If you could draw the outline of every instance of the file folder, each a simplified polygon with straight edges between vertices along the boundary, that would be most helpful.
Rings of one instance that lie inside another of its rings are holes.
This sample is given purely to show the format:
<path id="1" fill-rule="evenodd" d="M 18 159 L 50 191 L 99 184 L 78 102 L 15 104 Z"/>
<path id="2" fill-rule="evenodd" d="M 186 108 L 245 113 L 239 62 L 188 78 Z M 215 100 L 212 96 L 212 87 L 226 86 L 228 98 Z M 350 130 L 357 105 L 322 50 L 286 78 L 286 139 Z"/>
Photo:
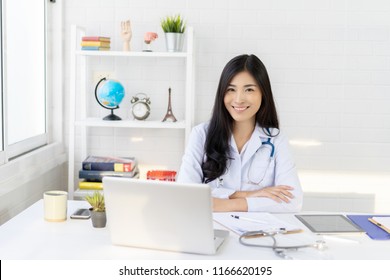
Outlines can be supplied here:
<path id="1" fill-rule="evenodd" d="M 387 217 L 390 215 L 347 215 L 348 218 L 357 225 L 366 231 L 366 233 L 371 239 L 376 240 L 390 240 L 390 234 L 388 233 L 384 230 L 369 221 L 368 219 L 374 217 Z"/>

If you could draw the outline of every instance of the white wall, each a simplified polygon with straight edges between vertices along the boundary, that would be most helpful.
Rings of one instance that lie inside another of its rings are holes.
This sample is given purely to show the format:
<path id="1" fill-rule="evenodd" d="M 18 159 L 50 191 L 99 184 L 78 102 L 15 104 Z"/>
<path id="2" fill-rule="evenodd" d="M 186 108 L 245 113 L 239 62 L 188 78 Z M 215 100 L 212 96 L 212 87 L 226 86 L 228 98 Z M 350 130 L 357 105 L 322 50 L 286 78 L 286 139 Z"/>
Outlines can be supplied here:
<path id="1" fill-rule="evenodd" d="M 196 123 L 207 120 L 210 114 L 219 76 L 224 65 L 233 56 L 244 53 L 253 53 L 260 57 L 268 68 L 280 117 L 281 127 L 289 136 L 299 170 L 333 170 L 353 172 L 390 172 L 390 16 L 390 2 L 385 0 L 229 0 L 199 0 L 195 1 L 169 0 L 164 1 L 154 0 L 70 0 L 64 2 L 65 58 L 69 59 L 69 36 L 70 24 L 85 26 L 88 34 L 109 35 L 112 39 L 112 49 L 121 50 L 120 20 L 131 19 L 133 28 L 132 49 L 141 51 L 144 31 L 156 31 L 160 37 L 151 47 L 156 50 L 164 50 L 164 36 L 159 24 L 161 18 L 166 15 L 180 13 L 187 19 L 187 24 L 194 27 L 196 42 Z M 142 74 L 138 71 L 126 70 L 130 63 L 122 61 L 108 61 L 104 59 L 92 62 L 91 69 L 115 72 L 124 82 L 129 92 L 144 90 L 152 95 L 152 104 L 160 108 L 160 113 L 165 114 L 165 99 L 157 94 L 164 93 L 177 70 L 175 66 L 168 63 Z M 95 152 L 114 144 L 116 151 L 124 151 L 130 147 L 143 161 L 148 150 L 156 151 L 155 142 L 146 131 L 110 131 L 94 130 L 97 139 L 90 139 Z M 164 154 L 155 153 L 152 158 L 156 163 L 165 162 L 170 153 L 173 167 L 180 165 L 180 152 L 182 147 L 179 143 L 176 148 Z M 138 134 L 148 139 L 141 145 L 127 141 L 126 133 Z M 169 143 L 181 135 L 166 136 L 165 132 L 161 132 L 162 143 Z M 105 116 L 103 112 L 91 100 L 92 112 Z M 180 101 L 175 101 L 174 110 L 181 114 Z M 126 103 L 122 107 L 124 117 L 130 105 Z M 64 69 L 67 74 L 65 92 L 69 75 L 69 69 Z M 181 81 L 179 76 L 179 81 L 172 81 L 180 87 Z M 117 133 L 115 140 L 107 137 Z"/>

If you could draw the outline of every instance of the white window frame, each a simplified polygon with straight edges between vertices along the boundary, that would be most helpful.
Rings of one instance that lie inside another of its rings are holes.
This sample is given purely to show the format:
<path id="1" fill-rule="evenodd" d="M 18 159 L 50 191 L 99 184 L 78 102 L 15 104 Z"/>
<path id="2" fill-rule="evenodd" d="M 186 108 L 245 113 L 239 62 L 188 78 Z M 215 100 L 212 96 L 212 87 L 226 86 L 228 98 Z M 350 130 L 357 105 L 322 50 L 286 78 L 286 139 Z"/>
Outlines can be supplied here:
<path id="1" fill-rule="evenodd" d="M 12 145 L 8 145 L 7 140 L 8 131 L 7 114 L 7 95 L 6 73 L 4 70 L 3 63 L 7 63 L 7 59 L 4 53 L 4 44 L 7 34 L 5 34 L 5 25 L 6 15 L 2 15 L 2 31 L 1 36 L 2 62 L 1 60 L 2 74 L 1 84 L 2 92 L 2 130 L 3 132 L 2 137 L 3 149 L 0 153 L 0 165 L 5 164 L 11 160 L 43 146 L 47 145 L 49 143 L 49 139 L 48 102 L 48 85 L 47 80 L 48 70 L 48 41 L 47 30 L 48 26 L 47 15 L 47 0 L 40 0 L 44 1 L 45 15 L 45 55 L 45 133 L 21 141 Z M 5 1 L 1 1 L 1 13 L 6 5 Z"/>

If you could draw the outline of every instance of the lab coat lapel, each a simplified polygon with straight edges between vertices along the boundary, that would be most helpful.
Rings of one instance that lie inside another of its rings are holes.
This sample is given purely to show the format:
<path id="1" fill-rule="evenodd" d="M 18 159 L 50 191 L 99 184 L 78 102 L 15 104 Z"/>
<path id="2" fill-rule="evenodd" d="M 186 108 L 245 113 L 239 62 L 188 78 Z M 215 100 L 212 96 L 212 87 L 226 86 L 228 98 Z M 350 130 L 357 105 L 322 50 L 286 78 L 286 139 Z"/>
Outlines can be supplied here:
<path id="1" fill-rule="evenodd" d="M 262 133 L 261 128 L 257 126 L 256 127 L 248 143 L 243 157 L 242 166 L 244 166 L 253 156 L 256 152 L 261 146 L 262 144 L 262 139 L 260 138 L 264 137 L 264 133 Z"/>

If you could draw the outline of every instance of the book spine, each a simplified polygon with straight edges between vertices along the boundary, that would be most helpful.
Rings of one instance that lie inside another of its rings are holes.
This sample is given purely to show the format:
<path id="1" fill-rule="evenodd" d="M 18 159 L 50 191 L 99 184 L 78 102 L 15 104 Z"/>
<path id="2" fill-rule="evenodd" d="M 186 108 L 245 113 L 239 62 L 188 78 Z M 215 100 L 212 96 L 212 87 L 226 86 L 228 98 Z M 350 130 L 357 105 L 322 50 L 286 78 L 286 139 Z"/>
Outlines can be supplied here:
<path id="1" fill-rule="evenodd" d="M 79 187 L 80 189 L 93 190 L 102 190 L 103 188 L 103 184 L 100 182 L 92 182 L 84 181 L 80 181 L 79 183 Z"/>
<path id="2" fill-rule="evenodd" d="M 83 39 L 81 40 L 86 41 L 95 41 L 110 42 L 110 37 L 106 37 L 92 36 L 85 36 L 81 38 Z"/>
<path id="3" fill-rule="evenodd" d="M 104 47 L 99 47 L 95 46 L 97 47 L 91 46 L 84 46 L 80 49 L 85 50 L 91 50 L 102 51 L 106 51 L 110 50 L 109 46 L 108 48 Z"/>
<path id="4" fill-rule="evenodd" d="M 79 170 L 79 177 L 80 179 L 84 179 L 88 181 L 94 181 L 101 182 L 104 176 L 118 177 L 122 177 L 133 178 L 137 173 L 135 169 L 131 172 L 125 172 L 105 171 L 85 170 Z"/>
<path id="5" fill-rule="evenodd" d="M 110 43 L 108 42 L 92 41 L 82 41 L 81 44 L 81 46 L 91 46 L 106 47 L 110 47 Z"/>
<path id="6" fill-rule="evenodd" d="M 126 172 L 130 172 L 134 169 L 134 164 L 132 163 L 122 163 L 102 162 L 83 162 L 82 165 L 82 169 L 87 170 L 94 170 L 107 171 Z"/>

